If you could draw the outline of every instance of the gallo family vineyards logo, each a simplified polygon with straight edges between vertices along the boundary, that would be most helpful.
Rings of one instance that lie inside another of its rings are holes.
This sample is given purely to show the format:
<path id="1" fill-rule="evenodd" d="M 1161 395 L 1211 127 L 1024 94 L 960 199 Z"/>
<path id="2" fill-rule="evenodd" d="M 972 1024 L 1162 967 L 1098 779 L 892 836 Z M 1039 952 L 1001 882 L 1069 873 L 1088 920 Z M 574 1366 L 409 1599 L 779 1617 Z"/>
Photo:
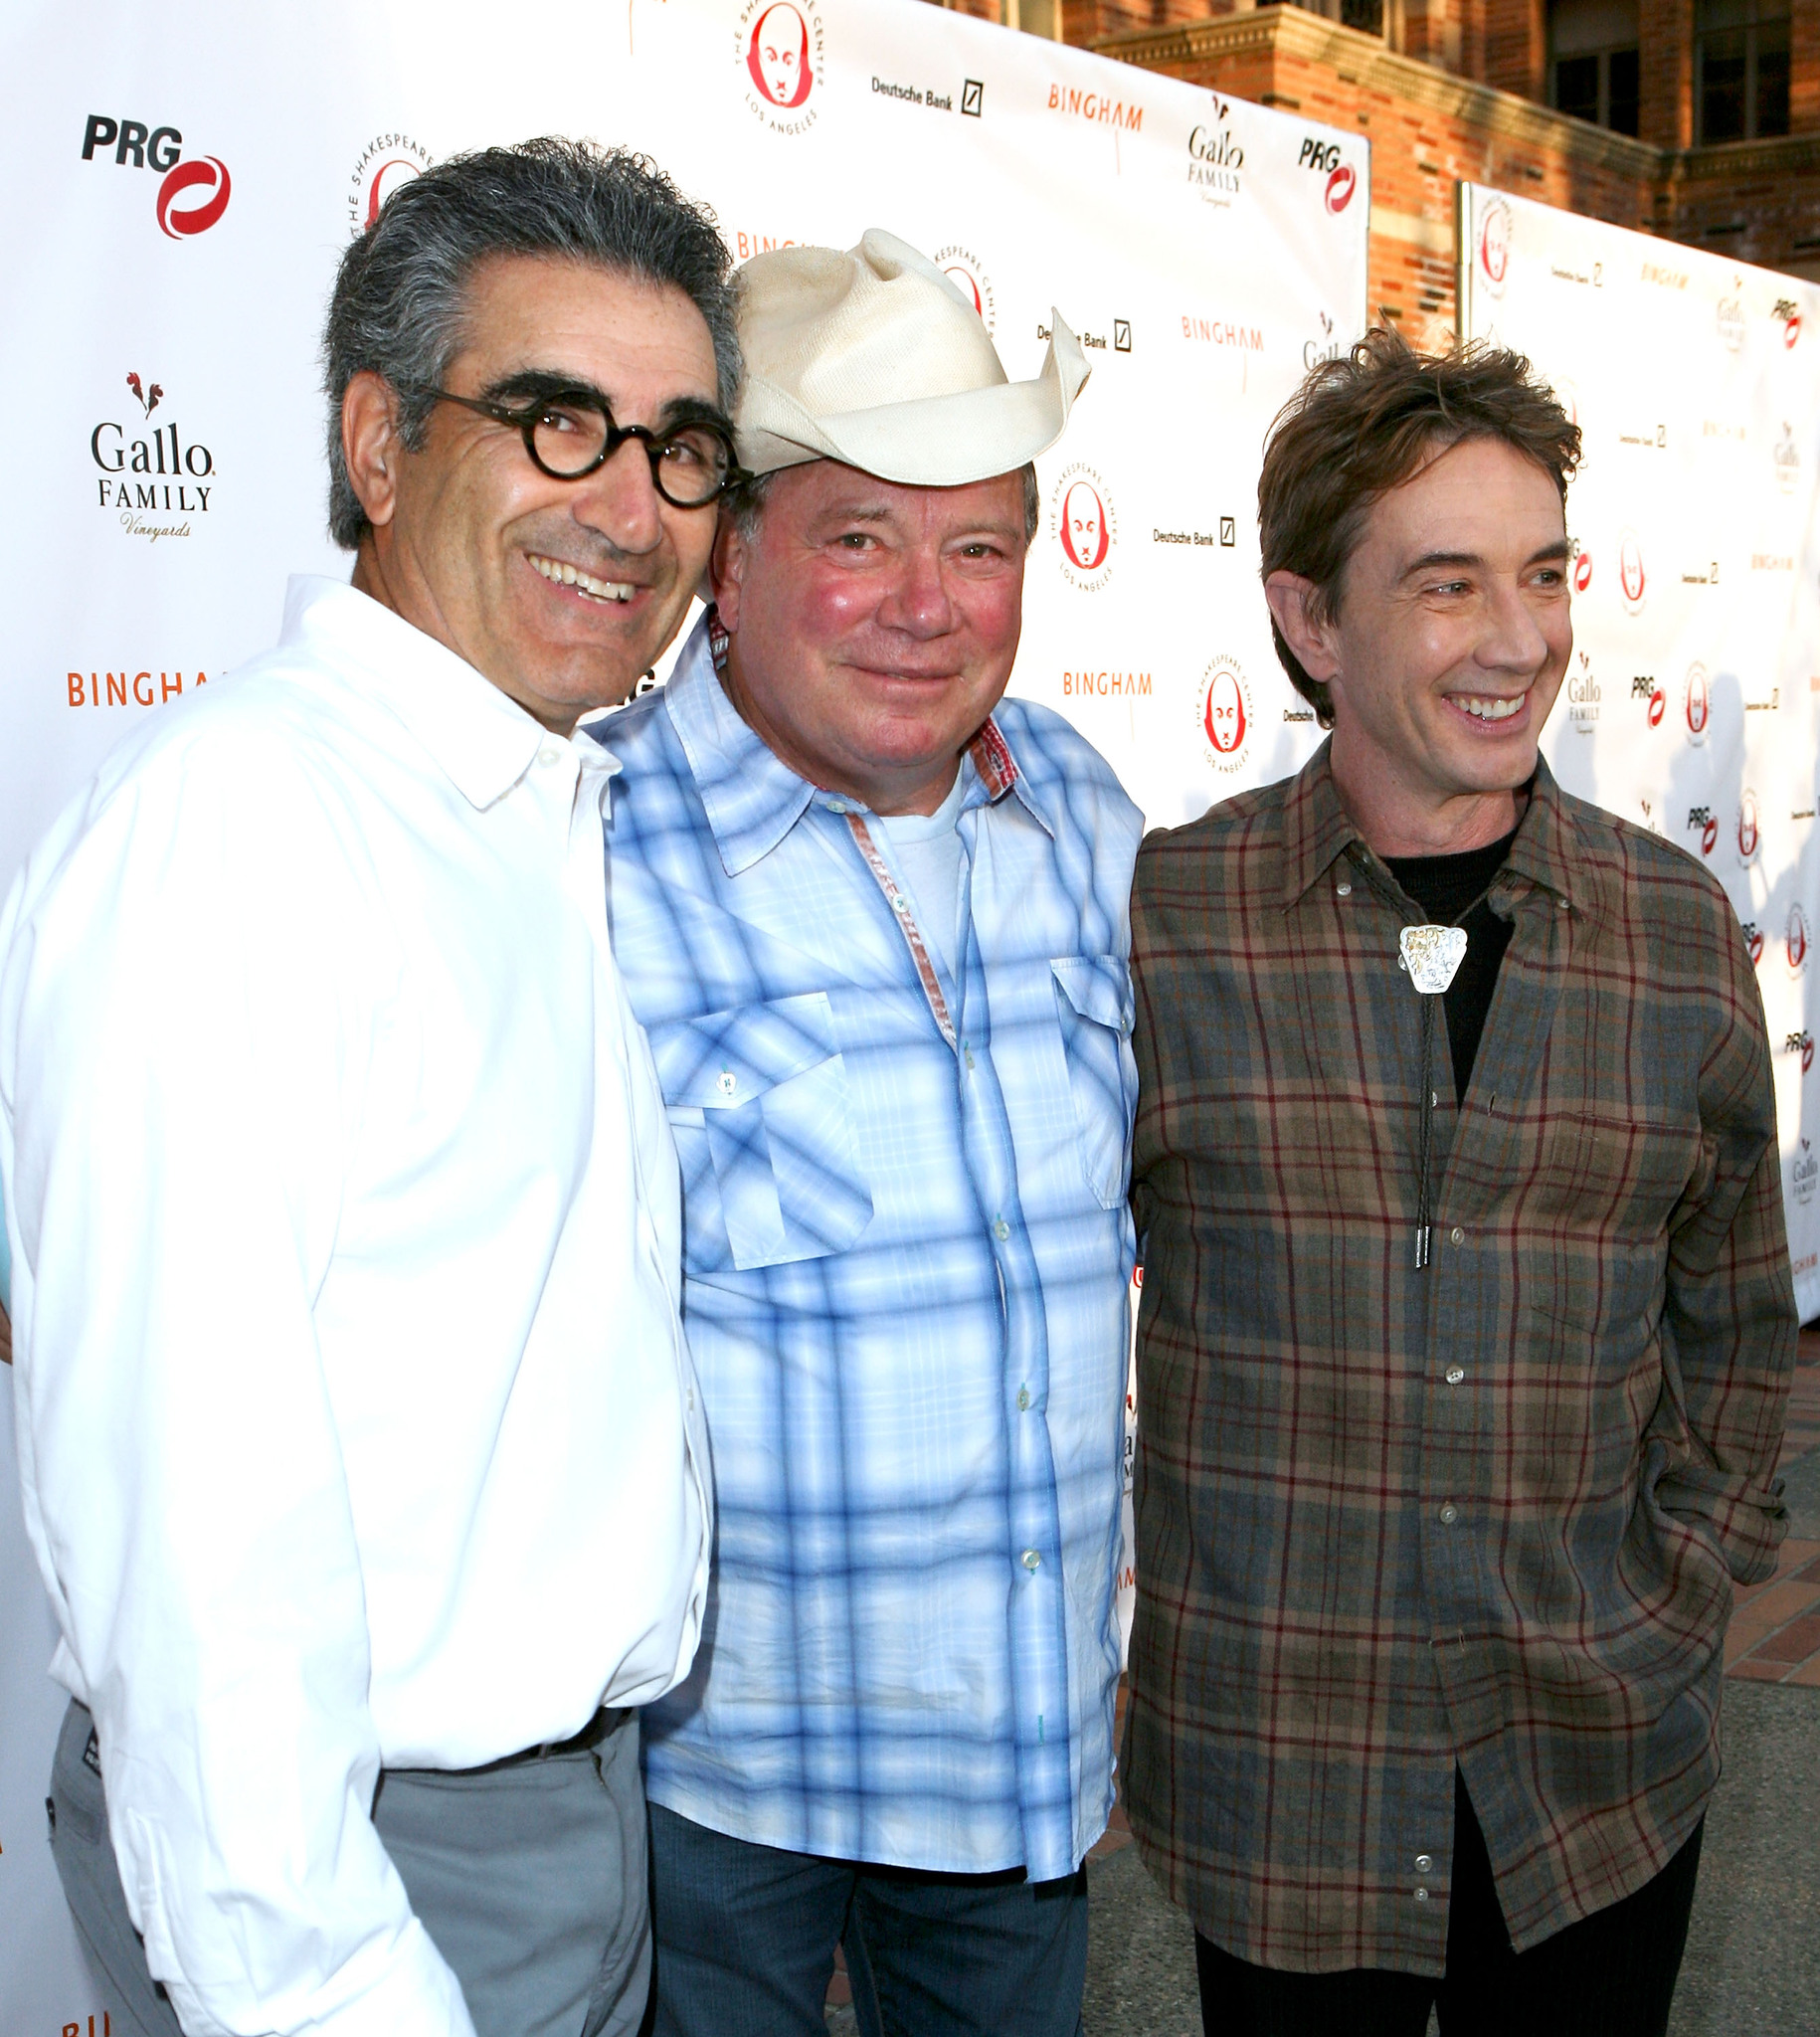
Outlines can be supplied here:
<path id="1" fill-rule="evenodd" d="M 215 226 L 226 213 L 232 192 L 228 168 L 220 158 L 211 156 L 182 159 L 183 133 L 173 125 L 151 126 L 137 119 L 92 113 L 87 118 L 82 151 L 83 162 L 105 161 L 110 148 L 114 165 L 162 172 L 154 203 L 154 214 L 160 230 L 172 240 L 192 238 Z"/>
<path id="2" fill-rule="evenodd" d="M 1209 93 L 1210 114 L 1192 126 L 1187 143 L 1188 164 L 1186 182 L 1202 199 L 1217 206 L 1229 206 L 1240 192 L 1245 153 L 1242 145 L 1233 137 L 1228 124 L 1231 104 L 1216 93 Z"/>
<path id="3" fill-rule="evenodd" d="M 1801 1137 L 1791 1167 L 1791 1184 L 1795 1203 L 1802 1207 L 1812 1204 L 1817 1184 L 1820 1180 L 1820 1159 L 1815 1156 L 1811 1143 L 1806 1137 Z"/>
<path id="4" fill-rule="evenodd" d="M 1683 685 L 1683 709 L 1687 740 L 1693 746 L 1703 746 L 1707 740 L 1712 708 L 1710 676 L 1704 663 L 1697 661 L 1690 665 Z"/>
<path id="5" fill-rule="evenodd" d="M 1478 272 L 1484 286 L 1493 297 L 1502 297 L 1506 284 L 1514 236 L 1514 217 L 1511 208 L 1504 199 L 1495 197 L 1487 203 L 1479 223 L 1475 253 Z"/>
<path id="6" fill-rule="evenodd" d="M 1060 543 L 1062 579 L 1080 592 L 1099 592 L 1110 580 L 1117 537 L 1117 520 L 1111 495 L 1102 476 L 1091 466 L 1078 463 L 1064 469 L 1054 485 L 1052 496 L 1051 533 Z"/>
<path id="7" fill-rule="evenodd" d="M 435 158 L 411 137 L 397 131 L 376 135 L 362 151 L 351 172 L 347 192 L 347 220 L 350 236 L 357 237 L 376 223 L 384 203 L 404 184 L 413 180 L 431 167 Z"/>
<path id="8" fill-rule="evenodd" d="M 1794 494 L 1800 481 L 1801 456 L 1792 424 L 1784 421 L 1781 435 L 1772 450 L 1772 460 L 1777 485 L 1784 494 Z"/>
<path id="9" fill-rule="evenodd" d="M 1576 734 L 1593 735 L 1598 722 L 1601 691 L 1588 651 L 1581 649 L 1575 652 L 1575 662 L 1566 680 L 1566 692 L 1569 705 L 1569 721 Z"/>
<path id="10" fill-rule="evenodd" d="M 1235 773 L 1245 764 L 1254 716 L 1253 698 L 1242 667 L 1237 659 L 1223 652 L 1212 657 L 1203 671 L 1196 702 L 1197 725 L 1206 761 L 1221 774 Z"/>
<path id="11" fill-rule="evenodd" d="M 981 318 L 989 335 L 996 330 L 996 306 L 992 282 L 984 267 L 972 253 L 958 244 L 951 244 L 935 252 L 933 260 Z"/>
<path id="12" fill-rule="evenodd" d="M 165 400 L 164 386 L 134 370 L 126 373 L 123 384 L 142 413 L 138 419 L 103 420 L 92 427 L 89 443 L 97 488 L 97 507 L 115 517 L 124 534 L 154 542 L 161 538 L 188 538 L 192 532 L 190 517 L 210 514 L 216 468 L 210 447 L 187 437 L 167 411 L 161 423 L 151 420 Z"/>
<path id="13" fill-rule="evenodd" d="M 748 109 L 776 134 L 797 135 L 806 132 L 819 115 L 813 96 L 824 82 L 824 33 L 819 9 L 808 0 L 748 0 L 737 19 L 736 59 L 746 74 Z"/>
<path id="14" fill-rule="evenodd" d="M 1729 294 L 1722 295 L 1716 306 L 1716 332 L 1728 351 L 1735 354 L 1741 350 L 1746 336 L 1746 319 L 1742 296 L 1742 277 L 1734 274 L 1733 288 Z"/>

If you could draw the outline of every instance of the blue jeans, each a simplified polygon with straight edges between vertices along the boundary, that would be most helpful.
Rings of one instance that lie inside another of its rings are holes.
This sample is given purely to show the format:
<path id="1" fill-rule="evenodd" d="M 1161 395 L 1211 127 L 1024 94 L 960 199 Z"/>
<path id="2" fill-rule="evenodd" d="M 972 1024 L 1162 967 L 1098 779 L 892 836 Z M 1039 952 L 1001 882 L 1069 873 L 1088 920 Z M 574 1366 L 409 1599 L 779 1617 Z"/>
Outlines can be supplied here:
<path id="1" fill-rule="evenodd" d="M 657 2037 L 826 2037 L 823 2005 L 837 1944 L 844 1947 L 860 2030 L 872 2037 L 1079 2037 L 1087 1948 L 1086 1868 L 1060 1880 L 1031 1885 L 1019 1870 L 984 1875 L 921 1872 L 794 1853 L 729 1838 L 652 1803 L 650 1821 Z"/>

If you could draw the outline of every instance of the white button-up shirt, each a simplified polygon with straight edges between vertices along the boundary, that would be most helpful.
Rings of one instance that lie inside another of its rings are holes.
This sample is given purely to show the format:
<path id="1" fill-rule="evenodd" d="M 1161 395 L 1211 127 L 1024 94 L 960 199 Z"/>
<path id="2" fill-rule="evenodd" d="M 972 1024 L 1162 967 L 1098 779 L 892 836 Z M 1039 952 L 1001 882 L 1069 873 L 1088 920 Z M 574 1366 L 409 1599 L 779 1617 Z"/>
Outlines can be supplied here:
<path id="1" fill-rule="evenodd" d="M 610 951 L 599 843 L 611 754 L 552 735 L 455 654 L 343 584 L 294 580 L 278 648 L 120 746 L 32 854 L 0 918 L 0 1158 L 12 1236 L 21 1472 L 27 1522 L 64 1635 L 53 1670 L 96 1715 L 113 1841 L 133 1918 L 188 2032 L 466 2033 L 458 1985 L 418 1921 L 368 1816 L 380 1766 L 470 1766 L 576 1733 L 600 1706 L 648 1702 L 686 1674 L 698 1639 L 710 1531 L 705 1442 L 678 1314 L 679 1183 L 660 1088 Z"/>

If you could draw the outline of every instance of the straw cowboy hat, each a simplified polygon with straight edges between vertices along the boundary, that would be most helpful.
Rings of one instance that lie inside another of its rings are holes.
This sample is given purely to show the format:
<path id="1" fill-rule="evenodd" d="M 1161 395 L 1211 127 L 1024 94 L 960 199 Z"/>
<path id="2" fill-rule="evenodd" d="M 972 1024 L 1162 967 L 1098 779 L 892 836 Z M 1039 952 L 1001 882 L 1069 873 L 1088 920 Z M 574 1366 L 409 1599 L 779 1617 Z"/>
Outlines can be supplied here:
<path id="1" fill-rule="evenodd" d="M 1052 310 L 1048 351 L 1037 379 L 1011 384 L 973 304 L 930 261 L 888 232 L 871 228 L 850 252 L 800 246 L 761 254 L 743 266 L 739 329 L 748 371 L 735 419 L 739 460 L 754 474 L 825 458 L 890 480 L 917 485 L 958 485 L 1018 469 L 1057 441 L 1090 370 L 1075 336 Z"/>

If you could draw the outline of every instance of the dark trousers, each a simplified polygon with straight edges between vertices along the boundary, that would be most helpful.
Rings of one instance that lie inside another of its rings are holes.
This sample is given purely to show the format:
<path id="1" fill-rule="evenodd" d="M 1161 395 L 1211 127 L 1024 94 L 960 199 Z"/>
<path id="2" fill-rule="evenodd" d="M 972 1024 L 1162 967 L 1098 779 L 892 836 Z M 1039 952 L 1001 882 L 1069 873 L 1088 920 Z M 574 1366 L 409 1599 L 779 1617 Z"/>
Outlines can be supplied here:
<path id="1" fill-rule="evenodd" d="M 1560 1931 L 1521 1955 L 1513 1949 L 1499 1905 L 1485 1841 L 1462 1781 L 1456 1770 L 1456 1824 L 1445 1976 L 1440 1979 L 1368 1967 L 1311 1975 L 1268 1968 L 1240 1960 L 1195 1935 L 1203 2030 L 1214 2037 L 1425 2037 L 1431 2006 L 1437 2013 L 1442 2037 L 1664 2037 L 1689 1926 L 1705 1821 L 1663 1870 L 1634 1894 Z"/>
<path id="2" fill-rule="evenodd" d="M 1019 1870 L 988 1875 L 925 1873 L 776 1850 L 720 1834 L 653 1803 L 650 1812 L 657 2037 L 825 2037 L 824 2002 L 837 1944 L 843 1945 L 862 2037 L 1079 2037 L 1086 1960 L 1087 1895 L 1085 1868 L 1062 1880 L 1031 1885 Z"/>

